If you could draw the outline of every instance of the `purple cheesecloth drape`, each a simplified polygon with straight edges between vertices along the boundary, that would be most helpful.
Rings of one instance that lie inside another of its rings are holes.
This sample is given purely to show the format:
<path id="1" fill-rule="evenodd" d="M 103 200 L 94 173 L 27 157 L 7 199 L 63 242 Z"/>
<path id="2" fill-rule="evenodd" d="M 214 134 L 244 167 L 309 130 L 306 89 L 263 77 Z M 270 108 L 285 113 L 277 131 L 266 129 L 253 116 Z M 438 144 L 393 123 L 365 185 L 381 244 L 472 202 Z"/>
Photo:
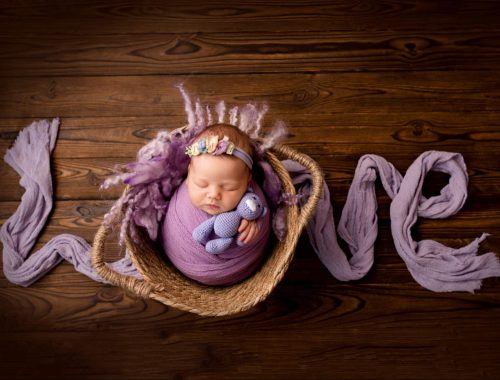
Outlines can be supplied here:
<path id="1" fill-rule="evenodd" d="M 95 271 L 92 265 L 90 255 L 90 246 L 83 238 L 68 234 L 63 234 L 55 237 L 37 252 L 29 254 L 36 240 L 48 217 L 53 205 L 52 179 L 50 169 L 50 155 L 55 145 L 59 124 L 59 119 L 54 119 L 50 122 L 45 120 L 35 122 L 20 132 L 13 147 L 7 151 L 4 160 L 21 176 L 20 183 L 26 190 L 22 198 L 21 203 L 17 210 L 2 226 L 0 230 L 0 236 L 3 246 L 3 268 L 6 278 L 13 283 L 23 286 L 28 286 L 43 276 L 64 259 L 74 265 L 75 269 L 96 281 L 105 282 Z M 127 275 L 139 276 L 128 257 L 124 258 L 111 264 L 114 270 Z"/>
<path id="2" fill-rule="evenodd" d="M 465 247 L 454 249 L 431 240 L 414 241 L 411 235 L 411 228 L 419 217 L 444 218 L 456 213 L 466 200 L 467 174 L 462 155 L 455 153 L 431 151 L 422 154 L 409 168 L 404 177 L 389 163 L 381 157 L 373 155 L 363 156 L 359 161 L 338 228 L 339 234 L 348 244 L 352 254 L 349 260 L 339 247 L 337 241 L 328 187 L 324 184 L 323 193 L 315 214 L 307 227 L 311 243 L 323 263 L 336 278 L 343 281 L 359 279 L 368 272 L 374 262 L 374 245 L 377 233 L 376 201 L 374 183 L 377 172 L 384 188 L 392 199 L 390 211 L 392 232 L 396 249 L 405 262 L 414 279 L 425 288 L 435 291 L 473 291 L 481 286 L 481 279 L 500 275 L 500 262 L 493 252 L 477 256 L 477 249 L 480 242 L 486 238 L 486 233 Z M 55 144 L 59 123 L 58 119 L 35 122 L 21 132 L 14 146 L 5 154 L 5 161 L 17 171 L 21 177 L 20 183 L 26 189 L 18 209 L 4 224 L 0 231 L 0 237 L 3 244 L 3 269 L 8 281 L 28 287 L 64 259 L 73 264 L 77 270 L 97 281 L 104 281 L 95 272 L 91 264 L 89 244 L 82 238 L 67 234 L 56 236 L 37 252 L 28 255 L 52 208 L 52 186 L 50 170 L 50 156 Z M 442 189 L 440 195 L 426 199 L 420 194 L 426 173 L 432 170 L 450 173 L 450 183 Z M 310 175 L 296 162 L 284 161 L 300 193 L 307 196 L 310 183 Z M 109 265 L 115 270 L 126 275 L 140 277 L 127 255 L 122 259 Z"/>
<path id="3" fill-rule="evenodd" d="M 451 248 L 432 240 L 414 241 L 411 235 L 411 228 L 416 222 L 418 217 L 435 218 L 445 218 L 459 211 L 466 200 L 467 176 L 466 167 L 461 155 L 457 153 L 428 151 L 420 155 L 409 168 L 404 177 L 397 171 L 393 165 L 378 155 L 365 155 L 360 158 L 348 194 L 337 229 L 340 236 L 348 245 L 352 255 L 349 261 L 338 244 L 333 219 L 333 214 L 329 191 L 325 182 L 323 186 L 323 192 L 318 204 L 316 213 L 306 227 L 311 244 L 322 262 L 326 266 L 333 276 L 342 281 L 357 280 L 366 275 L 374 261 L 374 246 L 377 235 L 377 226 L 375 182 L 378 173 L 384 188 L 392 200 L 390 208 L 391 230 L 396 249 L 416 281 L 425 288 L 436 292 L 457 291 L 467 291 L 472 292 L 481 287 L 481 279 L 500 276 L 500 262 L 493 252 L 477 256 L 478 245 L 489 235 L 484 233 L 468 245 L 457 249 Z M 449 182 L 441 191 L 439 195 L 426 199 L 422 194 L 422 187 L 425 176 L 431 170 L 447 173 L 450 177 Z M 294 162 L 287 162 L 286 167 L 294 174 L 293 178 L 294 184 L 302 184 L 298 192 L 307 195 L 311 177 L 301 166 Z"/>

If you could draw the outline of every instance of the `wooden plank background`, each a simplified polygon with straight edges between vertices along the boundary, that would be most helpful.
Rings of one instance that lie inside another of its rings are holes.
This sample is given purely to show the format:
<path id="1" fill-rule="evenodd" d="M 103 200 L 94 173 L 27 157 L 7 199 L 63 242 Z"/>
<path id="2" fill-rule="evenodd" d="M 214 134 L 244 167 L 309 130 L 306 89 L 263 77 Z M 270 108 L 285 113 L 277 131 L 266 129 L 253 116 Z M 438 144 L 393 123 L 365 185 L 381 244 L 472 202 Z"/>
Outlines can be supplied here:
<path id="1" fill-rule="evenodd" d="M 431 238 L 458 248 L 484 232 L 493 234 L 481 245 L 481 252 L 500 251 L 500 2 L 493 0 L 461 1 L 406 0 L 314 1 L 297 0 L 232 2 L 216 0 L 139 2 L 114 0 L 110 1 L 8 1 L 0 4 L 0 148 L 2 156 L 20 130 L 35 119 L 60 117 L 62 123 L 52 163 L 55 179 L 55 209 L 35 248 L 59 233 L 70 232 L 91 240 L 105 213 L 122 189 L 103 192 L 97 188 L 115 164 L 133 161 L 136 151 L 161 129 L 175 129 L 185 121 L 181 98 L 174 85 L 181 83 L 207 103 L 223 99 L 234 106 L 252 101 L 269 103 L 268 123 L 278 118 L 287 122 L 290 133 L 287 143 L 319 161 L 331 191 L 335 216 L 338 220 L 358 158 L 365 153 L 381 154 L 403 172 L 420 153 L 429 149 L 462 152 L 470 174 L 469 197 L 462 211 L 447 220 L 420 220 L 414 232 L 416 238 Z M 64 263 L 30 288 L 17 287 L 0 276 L 0 377 L 7 379 L 59 378 L 91 379 L 500 379 L 500 279 L 487 279 L 477 294 L 429 292 L 415 283 L 396 252 L 390 236 L 389 199 L 378 186 L 380 234 L 376 244 L 376 263 L 366 278 L 345 284 L 334 279 L 318 260 L 304 235 L 301 239 L 289 271 L 267 300 L 245 313 L 225 318 L 204 318 L 141 299 L 116 288 L 91 281 Z M 14 172 L 3 161 L 0 167 L 0 222 L 4 222 L 18 206 L 23 191 Z M 447 182 L 444 176 L 432 173 L 426 182 L 425 193 L 434 194 Z"/>

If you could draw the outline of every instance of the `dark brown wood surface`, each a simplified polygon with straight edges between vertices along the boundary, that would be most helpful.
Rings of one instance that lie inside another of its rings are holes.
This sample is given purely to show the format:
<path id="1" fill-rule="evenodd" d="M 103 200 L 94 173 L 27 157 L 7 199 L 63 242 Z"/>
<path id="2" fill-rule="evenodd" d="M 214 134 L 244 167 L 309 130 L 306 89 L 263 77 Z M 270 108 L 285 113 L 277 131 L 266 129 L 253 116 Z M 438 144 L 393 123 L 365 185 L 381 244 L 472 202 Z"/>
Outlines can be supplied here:
<path id="1" fill-rule="evenodd" d="M 322 167 L 332 195 L 335 218 L 339 218 L 358 159 L 365 153 L 381 154 L 403 172 L 419 154 L 429 149 L 462 152 L 469 169 L 469 197 L 459 214 L 444 220 L 419 220 L 413 234 L 417 239 L 430 238 L 457 248 L 485 232 L 491 233 L 479 251 L 500 251 L 500 2 L 493 0 L 459 1 L 410 0 L 352 1 L 171 1 L 140 2 L 118 1 L 7 1 L 0 4 L 0 150 L 2 157 L 21 129 L 35 119 L 61 117 L 61 128 L 52 161 L 55 185 L 55 209 L 35 248 L 39 248 L 55 235 L 70 232 L 91 240 L 104 215 L 122 190 L 99 191 L 99 185 L 115 165 L 133 161 L 137 150 L 160 130 L 177 128 L 185 122 L 182 100 L 175 86 L 182 82 L 190 93 L 209 103 L 222 99 L 236 106 L 251 101 L 268 102 L 270 109 L 265 121 L 284 120 L 290 129 L 288 144 L 313 157 Z M 395 249 L 390 235 L 389 198 L 378 186 L 379 224 L 375 266 L 363 280 L 346 283 L 334 279 L 319 261 L 304 235 L 288 273 L 269 298 L 253 309 L 232 317 L 204 318 L 136 297 L 120 289 L 91 281 L 65 262 L 29 288 L 16 287 L 0 275 L 0 379 L 64 378 L 79 379 L 500 379 L 500 278 L 487 279 L 477 293 L 434 293 L 420 287 L 412 278 Z M 14 170 L 0 163 L 0 220 L 1 224 L 15 211 L 23 193 Z M 431 173 L 425 184 L 425 193 L 434 194 L 447 182 L 443 175 Z M 120 256 L 119 248 L 114 246 L 109 258 Z"/>

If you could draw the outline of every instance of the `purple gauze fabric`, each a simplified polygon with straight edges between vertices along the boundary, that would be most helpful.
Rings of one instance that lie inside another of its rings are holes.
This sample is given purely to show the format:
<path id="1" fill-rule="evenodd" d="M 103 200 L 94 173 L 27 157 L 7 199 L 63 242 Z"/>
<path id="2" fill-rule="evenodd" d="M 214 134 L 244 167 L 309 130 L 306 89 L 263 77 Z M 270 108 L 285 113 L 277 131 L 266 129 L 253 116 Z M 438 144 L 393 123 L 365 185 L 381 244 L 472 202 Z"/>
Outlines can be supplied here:
<path id="1" fill-rule="evenodd" d="M 170 202 L 162 229 L 162 244 L 166 254 L 177 269 L 190 278 L 207 285 L 231 285 L 246 278 L 255 271 L 265 257 L 268 239 L 270 232 L 270 213 L 268 212 L 262 217 L 257 220 L 259 231 L 256 239 L 249 244 L 240 247 L 235 244 L 225 251 L 217 255 L 207 253 L 204 247 L 192 238 L 192 230 L 211 216 L 194 206 L 189 199 L 186 183 L 184 181 L 174 194 Z M 251 186 L 255 193 L 262 201 L 265 207 L 269 209 L 260 187 L 253 181 Z"/>
<path id="2" fill-rule="evenodd" d="M 418 217 L 444 218 L 458 211 L 466 199 L 467 174 L 462 156 L 456 153 L 430 151 L 422 154 L 411 166 L 404 177 L 389 163 L 379 156 L 367 155 L 360 158 L 339 225 L 339 234 L 348 243 L 353 254 L 349 261 L 337 244 L 329 192 L 325 182 L 317 211 L 307 227 L 311 243 L 324 264 L 336 278 L 343 281 L 358 279 L 364 276 L 373 264 L 373 248 L 377 233 L 376 205 L 374 183 L 377 170 L 384 187 L 393 200 L 391 206 L 391 227 L 397 251 L 405 261 L 411 273 L 422 286 L 434 291 L 472 291 L 480 287 L 481 279 L 500 275 L 500 264 L 494 253 L 476 256 L 478 244 L 488 235 L 483 235 L 465 247 L 453 249 L 430 240 L 413 241 L 410 230 Z M 89 256 L 90 246 L 81 238 L 66 234 L 55 237 L 41 249 L 27 257 L 47 218 L 52 206 L 52 187 L 50 171 L 50 154 L 54 147 L 59 123 L 58 118 L 51 122 L 43 121 L 35 122 L 21 132 L 14 146 L 5 154 L 5 161 L 21 175 L 21 185 L 26 188 L 19 207 L 13 216 L 6 221 L 0 231 L 0 237 L 3 244 L 3 268 L 8 281 L 27 287 L 49 271 L 64 258 L 73 264 L 77 270 L 97 281 L 103 281 L 93 270 Z M 450 183 L 442 190 L 440 195 L 426 199 L 421 194 L 422 185 L 425 175 L 431 169 L 451 174 Z M 285 164 L 304 199 L 309 192 L 310 175 L 299 164 L 287 160 Z M 140 277 L 127 255 L 123 260 L 111 264 L 113 269 L 124 274 Z"/>
<path id="3" fill-rule="evenodd" d="M 55 145 L 59 124 L 59 119 L 54 119 L 50 122 L 46 120 L 34 122 L 28 127 L 21 131 L 13 147 L 7 151 L 4 159 L 21 177 L 20 183 L 26 190 L 22 198 L 21 203 L 16 211 L 2 226 L 0 230 L 0 236 L 3 246 L 3 268 L 6 278 L 13 283 L 23 286 L 28 286 L 39 279 L 64 259 L 73 264 L 76 270 L 86 275 L 96 281 L 105 282 L 95 271 L 92 265 L 89 253 L 91 247 L 83 238 L 68 234 L 64 234 L 54 237 L 40 250 L 28 256 L 53 206 L 52 195 L 52 180 L 50 170 L 50 155 Z M 127 275 L 131 275 L 141 278 L 128 257 L 128 256 L 110 265 L 114 270 Z"/>
<path id="4" fill-rule="evenodd" d="M 446 218 L 460 210 L 466 199 L 468 178 L 465 164 L 461 155 L 457 153 L 434 151 L 427 151 L 420 155 L 409 168 L 404 178 L 394 167 L 382 157 L 374 155 L 365 155 L 359 160 L 338 227 L 339 234 L 349 246 L 352 256 L 349 261 L 337 242 L 329 191 L 325 182 L 316 213 L 307 226 L 310 242 L 322 262 L 326 266 L 333 276 L 342 281 L 361 279 L 370 269 L 374 261 L 374 246 L 377 235 L 377 225 L 375 185 L 377 171 L 384 188 L 392 200 L 390 208 L 391 228 L 396 249 L 416 281 L 425 288 L 436 292 L 459 291 L 472 292 L 481 287 L 481 279 L 500 276 L 500 262 L 493 252 L 477 256 L 478 245 L 489 235 L 484 234 L 468 245 L 458 249 L 450 248 L 432 240 L 414 241 L 411 235 L 411 229 L 418 217 L 435 218 Z M 426 199 L 422 194 L 422 188 L 425 176 L 431 170 L 450 174 L 449 183 L 442 189 L 439 195 Z M 296 185 L 301 185 L 300 193 L 305 195 L 309 194 L 310 175 L 302 166 L 293 161 L 286 161 L 285 166 L 290 173 Z"/>

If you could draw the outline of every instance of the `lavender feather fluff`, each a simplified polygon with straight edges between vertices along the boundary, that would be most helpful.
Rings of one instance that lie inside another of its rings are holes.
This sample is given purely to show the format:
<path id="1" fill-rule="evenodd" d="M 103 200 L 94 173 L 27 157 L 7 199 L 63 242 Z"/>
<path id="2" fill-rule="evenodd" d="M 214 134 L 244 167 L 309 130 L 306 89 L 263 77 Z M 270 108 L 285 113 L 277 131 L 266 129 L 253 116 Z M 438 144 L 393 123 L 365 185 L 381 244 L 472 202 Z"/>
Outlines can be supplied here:
<path id="1" fill-rule="evenodd" d="M 194 104 L 182 85 L 178 87 L 183 97 L 188 123 L 185 127 L 169 132 L 161 132 L 138 152 L 137 161 L 126 166 L 126 173 L 118 173 L 103 182 L 102 189 L 121 182 L 129 186 L 127 191 L 104 217 L 104 223 L 110 227 L 120 223 L 119 213 L 125 210 L 125 214 L 121 222 L 120 240 L 122 244 L 128 233 L 135 237 L 137 227 L 145 228 L 152 240 L 157 241 L 159 228 L 167 210 L 170 198 L 186 176 L 190 158 L 185 153 L 186 147 L 191 144 L 192 140 L 213 121 L 211 106 L 203 106 L 198 99 Z M 248 104 L 241 108 L 235 107 L 231 108 L 226 116 L 226 104 L 222 101 L 216 105 L 215 110 L 218 115 L 217 122 L 224 123 L 229 116 L 229 123 L 235 124 L 239 118 L 240 122 L 237 126 L 251 137 L 255 148 L 257 164 L 256 168 L 263 180 L 262 186 L 269 199 L 271 210 L 277 209 L 281 196 L 281 183 L 273 169 L 264 159 L 264 152 L 286 137 L 286 126 L 281 122 L 276 123 L 268 135 L 262 136 L 262 120 L 269 107 L 265 105 L 259 109 L 253 104 Z M 282 236 L 285 230 L 275 231 L 277 236 Z M 274 225 L 284 226 L 282 221 Z"/>

